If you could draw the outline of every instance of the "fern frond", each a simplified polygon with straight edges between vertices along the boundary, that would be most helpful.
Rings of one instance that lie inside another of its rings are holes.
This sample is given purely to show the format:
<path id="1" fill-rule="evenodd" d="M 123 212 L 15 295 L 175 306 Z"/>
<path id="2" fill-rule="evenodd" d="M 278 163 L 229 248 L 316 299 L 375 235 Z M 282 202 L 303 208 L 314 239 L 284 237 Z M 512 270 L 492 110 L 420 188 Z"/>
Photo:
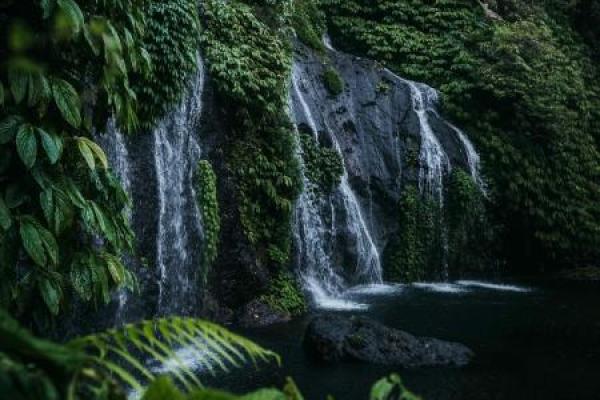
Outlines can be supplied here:
<path id="1" fill-rule="evenodd" d="M 171 317 L 127 325 L 120 329 L 115 329 L 105 332 L 76 339 L 68 345 L 73 348 L 85 351 L 92 356 L 98 367 L 115 376 L 134 389 L 139 390 L 143 385 L 139 379 L 150 381 L 155 380 L 158 374 L 156 370 L 145 365 L 147 360 L 154 360 L 166 366 L 174 366 L 168 370 L 177 381 L 187 389 L 203 386 L 194 369 L 178 355 L 178 350 L 183 349 L 191 351 L 195 362 L 204 367 L 213 375 L 218 371 L 229 372 L 230 368 L 239 368 L 250 362 L 256 366 L 260 362 L 275 362 L 280 365 L 280 359 L 278 355 L 216 324 L 198 319 L 178 317 Z"/>

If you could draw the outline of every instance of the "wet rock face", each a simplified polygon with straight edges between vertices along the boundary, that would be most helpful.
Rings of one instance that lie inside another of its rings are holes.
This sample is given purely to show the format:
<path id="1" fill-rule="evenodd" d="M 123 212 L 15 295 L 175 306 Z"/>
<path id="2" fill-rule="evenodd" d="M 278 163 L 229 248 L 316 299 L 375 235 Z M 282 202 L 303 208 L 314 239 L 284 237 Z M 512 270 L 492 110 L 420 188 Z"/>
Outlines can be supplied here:
<path id="1" fill-rule="evenodd" d="M 403 368 L 411 368 L 433 366 L 453 366 L 460 367 L 468 364 L 473 356 L 473 352 L 464 345 L 425 337 L 417 337 L 403 331 L 387 327 L 373 320 L 363 317 L 354 318 L 335 315 L 322 315 L 314 318 L 307 327 L 304 340 L 304 346 L 313 359 L 327 363 L 335 363 L 347 361 L 360 361 L 377 364 L 393 365 Z"/>
<path id="2" fill-rule="evenodd" d="M 372 61 L 352 56 L 330 49 L 324 54 L 318 54 L 298 43 L 293 68 L 290 103 L 293 118 L 300 131 L 312 133 L 321 145 L 336 148 L 344 159 L 348 185 L 316 200 L 300 198 L 306 203 L 299 208 L 296 219 L 299 224 L 321 220 L 314 227 L 298 227 L 296 263 L 301 270 L 329 268 L 343 279 L 347 285 L 374 282 L 360 272 L 372 258 L 363 255 L 370 248 L 359 243 L 373 242 L 378 258 L 398 228 L 398 203 L 405 187 L 410 184 L 418 185 L 423 178 L 439 173 L 433 183 L 439 186 L 443 184 L 441 175 L 447 175 L 451 167 L 470 168 L 468 155 L 456 129 L 436 112 L 437 93 L 424 85 L 404 80 Z M 336 70 L 344 84 L 344 90 L 338 95 L 331 95 L 323 78 L 330 69 Z M 429 133 L 429 145 L 436 144 L 438 153 L 428 157 L 422 155 L 424 133 Z M 356 208 L 348 207 L 349 191 L 361 214 L 357 228 Z M 326 279 L 322 273 L 309 271 L 310 278 L 319 281 Z M 424 129 L 423 122 L 426 118 L 428 126 Z"/>

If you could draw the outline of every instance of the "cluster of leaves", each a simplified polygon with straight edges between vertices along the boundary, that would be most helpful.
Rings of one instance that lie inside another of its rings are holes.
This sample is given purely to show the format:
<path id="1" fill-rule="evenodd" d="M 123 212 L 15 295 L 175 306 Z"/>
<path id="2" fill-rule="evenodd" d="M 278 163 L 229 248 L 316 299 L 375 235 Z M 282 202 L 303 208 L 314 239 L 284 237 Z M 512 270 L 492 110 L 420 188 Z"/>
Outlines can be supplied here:
<path id="1" fill-rule="evenodd" d="M 282 390 L 271 388 L 260 389 L 254 392 L 243 395 L 236 395 L 219 390 L 203 389 L 197 390 L 187 394 L 181 393 L 172 382 L 165 378 L 161 378 L 148 388 L 143 400 L 163 400 L 167 399 L 178 400 L 304 400 L 304 397 L 292 379 L 288 378 Z M 419 400 L 420 398 L 412 393 L 404 386 L 400 377 L 395 373 L 376 382 L 372 388 L 369 396 L 369 400 Z M 332 396 L 328 396 L 328 400 L 334 400 Z"/>
<path id="2" fill-rule="evenodd" d="M 30 4 L 8 1 L 0 10 L 4 40 L 0 45 L 0 151 L 0 304 L 16 312 L 30 312 L 39 317 L 58 313 L 71 292 L 77 293 L 83 300 L 109 302 L 111 289 L 117 287 L 135 288 L 135 279 L 118 258 L 123 251 L 132 251 L 133 235 L 128 225 L 127 212 L 129 201 L 119 183 L 108 168 L 106 157 L 100 147 L 89 138 L 92 121 L 91 116 L 83 113 L 86 99 L 93 93 L 98 110 L 109 110 L 127 129 L 136 127 L 135 105 L 136 97 L 129 86 L 129 73 L 145 74 L 150 68 L 144 49 L 137 46 L 143 33 L 142 1 L 116 1 L 79 4 L 73 0 L 49 0 Z"/>
<path id="3" fill-rule="evenodd" d="M 467 271 L 478 271 L 485 268 L 489 268 L 489 259 L 493 249 L 494 231 L 487 219 L 484 196 L 471 175 L 458 167 L 451 172 L 446 189 L 444 216 L 445 226 L 447 231 L 448 263 L 450 271 L 458 276 Z"/>
<path id="4" fill-rule="evenodd" d="M 403 191 L 398 208 L 398 220 L 399 230 L 386 247 L 384 255 L 384 269 L 387 280 L 398 282 L 411 282 L 431 278 L 435 273 L 440 271 L 444 257 L 444 246 L 442 246 L 442 233 L 441 208 L 438 202 L 428 197 L 423 197 L 415 185 L 408 185 Z"/>
<path id="5" fill-rule="evenodd" d="M 340 95 L 343 91 L 345 85 L 343 80 L 340 76 L 336 69 L 332 67 L 328 67 L 325 71 L 322 77 L 323 82 L 325 86 L 328 91 L 332 96 L 336 96 Z"/>
<path id="6" fill-rule="evenodd" d="M 291 240 L 291 218 L 294 202 L 302 189 L 299 164 L 294 155 L 293 129 L 286 112 L 287 80 L 290 71 L 291 53 L 288 42 L 286 25 L 276 18 L 259 18 L 265 11 L 263 2 L 252 2 L 256 8 L 238 1 L 209 0 L 203 3 L 204 26 L 201 41 L 209 70 L 224 104 L 228 107 L 232 132 L 228 139 L 227 156 L 229 168 L 236 180 L 240 218 L 246 236 L 263 260 L 277 264 L 284 264 L 289 256 Z M 280 4 L 284 9 L 287 2 Z"/>
<path id="7" fill-rule="evenodd" d="M 145 365 L 147 357 L 163 363 L 175 364 L 171 372 L 177 383 L 189 391 L 198 390 L 202 385 L 195 373 L 180 359 L 175 350 L 176 346 L 184 346 L 195 351 L 199 361 L 212 373 L 218 371 L 229 372 L 231 368 L 243 368 L 249 363 L 280 361 L 277 355 L 217 325 L 208 322 L 186 318 L 171 318 L 128 325 L 120 329 L 76 339 L 63 346 L 34 337 L 0 308 L 0 392 L 11 399 L 35 400 L 82 399 L 105 400 L 123 400 L 127 398 L 124 390 L 126 386 L 151 399 L 171 400 L 177 397 L 157 395 L 156 388 L 146 390 L 145 383 L 160 382 L 159 376 Z"/>
<path id="8" fill-rule="evenodd" d="M 304 172 L 309 181 L 319 190 L 324 193 L 329 193 L 339 185 L 344 171 L 343 160 L 339 153 L 334 149 L 319 145 L 312 134 L 306 133 L 299 133 L 300 141 L 305 168 Z"/>
<path id="9" fill-rule="evenodd" d="M 292 18 L 292 25 L 297 36 L 300 41 L 309 47 L 319 52 L 324 52 L 325 49 L 323 41 L 323 36 L 326 30 L 324 15 L 318 5 L 316 0 L 294 0 L 294 12 Z"/>
<path id="10" fill-rule="evenodd" d="M 288 272 L 282 271 L 271 281 L 267 292 L 260 297 L 260 300 L 275 310 L 291 316 L 296 316 L 304 314 L 307 310 L 307 307 L 304 296 L 295 277 Z"/>
<path id="11" fill-rule="evenodd" d="M 135 82 L 134 88 L 139 98 L 139 112 L 142 128 L 151 129 L 155 122 L 167 112 L 175 104 L 180 101 L 182 94 L 185 90 L 190 77 L 195 71 L 198 66 L 198 51 L 200 26 L 197 1 L 193 0 L 172 0 L 168 1 L 151 1 L 146 12 L 146 32 L 143 39 L 143 44 L 149 55 L 153 68 L 151 78 L 140 76 Z"/>
<path id="12" fill-rule="evenodd" d="M 218 249 L 221 225 L 219 206 L 217 194 L 217 178 L 209 161 L 203 160 L 199 162 L 196 172 L 196 180 L 195 184 L 196 188 L 198 206 L 201 212 L 204 231 L 204 237 L 202 253 L 202 268 L 205 278 L 209 268 L 216 259 L 218 255 Z"/>
<path id="13" fill-rule="evenodd" d="M 594 14 L 583 16 L 576 10 L 594 11 L 586 1 L 577 1 L 569 5 L 555 1 L 539 1 L 499 0 L 497 10 L 504 20 L 487 19 L 480 3 L 462 0 L 443 0 L 432 2 L 417 0 L 398 2 L 387 0 L 325 0 L 324 4 L 330 30 L 337 45 L 345 50 L 377 59 L 407 78 L 423 81 L 441 89 L 445 110 L 470 132 L 482 153 L 494 205 L 493 210 L 497 223 L 504 227 L 502 235 L 506 256 L 522 265 L 550 264 L 559 265 L 578 265 L 597 258 L 600 240 L 600 185 L 600 155 L 598 148 L 600 97 L 597 83 L 598 71 L 593 61 L 593 52 L 576 32 L 584 29 L 586 38 L 595 33 L 589 26 Z"/>

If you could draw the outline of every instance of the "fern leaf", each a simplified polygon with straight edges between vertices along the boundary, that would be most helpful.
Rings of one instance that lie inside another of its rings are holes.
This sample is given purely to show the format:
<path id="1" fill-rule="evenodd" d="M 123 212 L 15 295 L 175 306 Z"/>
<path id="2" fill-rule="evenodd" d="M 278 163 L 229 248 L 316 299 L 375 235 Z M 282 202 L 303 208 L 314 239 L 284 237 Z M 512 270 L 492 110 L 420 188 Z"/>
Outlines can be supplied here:
<path id="1" fill-rule="evenodd" d="M 279 363 L 279 357 L 274 353 L 213 323 L 190 318 L 173 317 L 152 321 L 146 321 L 136 324 L 130 324 L 118 330 L 113 329 L 107 332 L 77 339 L 69 344 L 73 347 L 93 353 L 99 367 L 113 372 L 129 385 L 137 387 L 133 382 L 128 382 L 129 376 L 122 376 L 122 371 L 115 371 L 113 364 L 130 366 L 148 380 L 152 380 L 156 375 L 143 365 L 146 358 L 150 358 L 165 365 L 174 365 L 169 371 L 179 383 L 188 389 L 202 385 L 200 381 L 192 369 L 177 355 L 177 349 L 183 347 L 190 350 L 199 358 L 198 362 L 203 365 L 211 364 L 210 370 L 228 371 L 231 366 L 240 367 L 242 362 L 261 360 L 275 360 Z M 105 362 L 112 363 L 105 366 Z"/>

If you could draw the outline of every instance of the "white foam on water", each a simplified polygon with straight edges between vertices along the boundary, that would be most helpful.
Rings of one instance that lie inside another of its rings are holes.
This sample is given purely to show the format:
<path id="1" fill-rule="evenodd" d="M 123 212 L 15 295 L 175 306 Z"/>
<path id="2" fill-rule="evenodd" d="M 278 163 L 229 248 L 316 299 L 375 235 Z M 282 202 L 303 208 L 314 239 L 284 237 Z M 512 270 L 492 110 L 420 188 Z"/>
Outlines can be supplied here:
<path id="1" fill-rule="evenodd" d="M 501 284 L 492 283 L 479 281 L 465 280 L 461 280 L 456 282 L 458 285 L 470 287 L 474 287 L 486 289 L 503 291 L 522 292 L 530 292 L 533 290 L 530 288 L 522 287 L 513 285 Z"/>
<path id="2" fill-rule="evenodd" d="M 417 283 L 413 283 L 412 286 L 417 288 L 435 292 L 444 293 L 451 293 L 456 294 L 463 293 L 468 291 L 468 289 L 460 285 L 449 283 L 438 283 L 422 282 Z"/>
<path id="3" fill-rule="evenodd" d="M 404 285 L 398 284 L 368 284 L 364 285 L 360 285 L 349 288 L 345 293 L 348 294 L 374 295 L 383 295 L 396 294 L 402 292 L 404 288 Z"/>

